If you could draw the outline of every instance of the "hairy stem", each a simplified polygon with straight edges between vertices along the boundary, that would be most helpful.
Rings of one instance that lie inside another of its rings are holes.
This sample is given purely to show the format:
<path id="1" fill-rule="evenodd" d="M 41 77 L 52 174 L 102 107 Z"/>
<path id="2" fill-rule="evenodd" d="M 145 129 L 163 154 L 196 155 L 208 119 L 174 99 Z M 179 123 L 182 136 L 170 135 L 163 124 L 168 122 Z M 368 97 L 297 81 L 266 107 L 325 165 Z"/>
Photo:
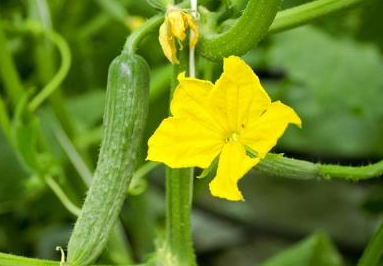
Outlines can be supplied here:
<path id="1" fill-rule="evenodd" d="M 342 179 L 356 181 L 374 178 L 381 176 L 383 173 L 383 160 L 376 163 L 364 166 L 346 166 L 314 163 L 306 161 L 283 157 L 282 155 L 269 153 L 255 168 L 255 170 L 263 172 L 273 176 L 287 178 L 310 180 L 311 179 Z"/>
<path id="2" fill-rule="evenodd" d="M 139 28 L 132 33 L 127 39 L 124 46 L 123 50 L 129 53 L 134 53 L 138 48 L 138 46 L 143 39 L 151 32 L 157 29 L 163 20 L 163 15 L 158 15 L 153 17 L 148 20 Z"/>

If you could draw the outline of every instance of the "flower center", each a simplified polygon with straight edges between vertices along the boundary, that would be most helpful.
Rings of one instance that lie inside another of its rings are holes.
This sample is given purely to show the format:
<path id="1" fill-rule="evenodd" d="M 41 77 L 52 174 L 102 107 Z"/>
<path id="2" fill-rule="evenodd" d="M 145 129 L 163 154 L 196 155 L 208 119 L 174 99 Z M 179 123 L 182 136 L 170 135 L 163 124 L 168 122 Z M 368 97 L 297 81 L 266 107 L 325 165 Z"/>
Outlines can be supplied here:
<path id="1" fill-rule="evenodd" d="M 230 134 L 225 140 L 226 142 L 233 141 L 238 141 L 239 139 L 239 134 L 236 132 L 234 132 Z"/>

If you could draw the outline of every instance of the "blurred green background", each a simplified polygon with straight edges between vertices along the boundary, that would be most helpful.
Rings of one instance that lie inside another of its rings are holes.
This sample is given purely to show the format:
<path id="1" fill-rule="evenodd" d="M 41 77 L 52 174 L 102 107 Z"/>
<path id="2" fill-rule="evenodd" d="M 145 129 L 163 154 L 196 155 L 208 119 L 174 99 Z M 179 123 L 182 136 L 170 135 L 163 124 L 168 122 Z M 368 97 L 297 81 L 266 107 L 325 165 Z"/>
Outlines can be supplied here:
<path id="1" fill-rule="evenodd" d="M 313 24 L 265 38 L 257 48 L 248 52 L 244 58 L 253 68 L 274 100 L 281 100 L 294 108 L 303 120 L 303 129 L 290 128 L 274 150 L 290 156 L 313 161 L 351 165 L 367 164 L 383 159 L 383 1 L 376 1 L 365 6 L 320 19 Z M 381 219 L 383 212 L 383 184 L 380 179 L 355 183 L 343 181 L 297 181 L 265 176 L 253 169 L 240 185 L 246 199 L 244 203 L 229 202 L 214 198 L 208 192 L 207 180 L 196 180 L 193 216 L 193 235 L 200 265 L 329 266 L 354 265 Z M 156 13 L 144 0 L 93 0 L 0 0 L 0 22 L 6 33 L 8 47 L 12 54 L 25 88 L 37 91 L 46 84 L 57 70 L 60 60 L 58 53 L 49 41 L 40 36 L 12 31 L 27 21 L 35 21 L 60 33 L 69 44 L 72 56 L 70 71 L 60 89 L 69 124 L 59 126 L 57 113 L 53 112 L 49 103 L 39 110 L 38 114 L 46 144 L 63 173 L 58 181 L 73 201 L 80 207 L 86 189 L 66 149 L 72 142 L 90 170 L 95 167 L 102 130 L 101 126 L 108 65 L 120 51 L 127 36 L 139 21 Z M 32 257 L 59 259 L 55 246 L 66 246 L 75 217 L 68 212 L 48 187 L 38 178 L 29 174 L 0 131 L 0 251 Z M 123 230 L 122 235 L 134 260 L 141 261 L 153 251 L 156 236 L 163 234 L 165 200 L 163 167 L 157 167 L 140 183 L 141 189 L 136 190 L 128 197 L 121 215 Z M 171 68 L 161 52 L 155 33 L 145 40 L 139 51 L 151 65 L 151 89 L 149 121 L 146 134 L 146 140 L 167 114 Z M 198 59 L 198 77 L 217 79 L 223 69 L 220 64 Z M 231 0 L 233 10 L 240 12 L 247 0 Z M 109 253 L 102 255 L 101 262 L 116 263 L 120 260 Z M 283 9 L 307 2 L 303 0 L 284 0 Z M 4 84 L 0 81 L 0 94 L 5 97 Z M 142 151 L 143 158 L 146 152 L 145 146 Z M 65 133 L 70 141 L 63 139 Z"/>

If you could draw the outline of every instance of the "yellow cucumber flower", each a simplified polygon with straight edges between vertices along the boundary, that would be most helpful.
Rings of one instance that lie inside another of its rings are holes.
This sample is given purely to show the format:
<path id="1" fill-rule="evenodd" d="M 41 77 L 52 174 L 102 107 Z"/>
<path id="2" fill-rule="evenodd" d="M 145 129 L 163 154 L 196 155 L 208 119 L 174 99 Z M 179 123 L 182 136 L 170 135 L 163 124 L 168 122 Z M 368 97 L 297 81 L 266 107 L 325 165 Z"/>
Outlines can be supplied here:
<path id="1" fill-rule="evenodd" d="M 193 16 L 183 10 L 173 6 L 169 6 L 166 13 L 164 22 L 160 27 L 159 34 L 159 38 L 160 44 L 165 55 L 172 64 L 178 64 L 177 53 L 176 39 L 180 41 L 184 41 L 186 37 L 186 33 L 185 33 L 188 28 L 193 32 L 193 37 L 190 41 L 190 47 L 193 48 L 195 47 L 198 41 L 199 33 L 197 23 Z"/>
<path id="2" fill-rule="evenodd" d="M 242 195 L 237 186 L 238 181 L 269 152 L 283 134 L 289 123 L 301 126 L 301 120 L 294 110 L 279 101 L 271 102 L 267 93 L 263 88 L 257 76 L 247 64 L 238 57 L 231 56 L 224 59 L 224 72 L 215 84 L 208 81 L 185 77 L 183 73 L 178 76 L 179 84 L 175 91 L 171 105 L 171 117 L 164 119 L 148 142 L 149 147 L 147 160 L 162 162 L 172 168 L 196 167 L 207 168 L 218 155 L 219 157 L 218 167 L 216 175 L 209 185 L 212 195 L 234 201 L 243 200 Z"/>

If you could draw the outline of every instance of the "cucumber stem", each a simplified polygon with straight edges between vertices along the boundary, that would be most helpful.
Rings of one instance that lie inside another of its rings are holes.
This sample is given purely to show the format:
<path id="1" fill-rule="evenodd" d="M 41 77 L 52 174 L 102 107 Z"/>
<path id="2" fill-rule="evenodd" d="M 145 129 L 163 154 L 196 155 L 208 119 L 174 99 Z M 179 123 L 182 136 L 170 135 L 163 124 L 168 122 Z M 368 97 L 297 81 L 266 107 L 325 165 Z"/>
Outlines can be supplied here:
<path id="1" fill-rule="evenodd" d="M 138 48 L 138 46 L 143 39 L 151 32 L 158 28 L 163 20 L 163 15 L 158 15 L 153 17 L 148 20 L 140 27 L 136 30 L 130 35 L 128 37 L 125 43 L 123 50 L 123 52 L 130 53 L 130 54 L 135 53 Z"/>
<path id="2" fill-rule="evenodd" d="M 253 169 L 267 174 L 271 176 L 304 180 L 321 179 L 329 180 L 332 179 L 340 179 L 353 181 L 357 181 L 375 178 L 377 178 L 383 174 L 383 160 L 372 164 L 361 166 L 346 166 L 330 164 L 326 164 L 314 163 L 307 161 L 284 157 L 283 155 L 270 153 Z"/>

